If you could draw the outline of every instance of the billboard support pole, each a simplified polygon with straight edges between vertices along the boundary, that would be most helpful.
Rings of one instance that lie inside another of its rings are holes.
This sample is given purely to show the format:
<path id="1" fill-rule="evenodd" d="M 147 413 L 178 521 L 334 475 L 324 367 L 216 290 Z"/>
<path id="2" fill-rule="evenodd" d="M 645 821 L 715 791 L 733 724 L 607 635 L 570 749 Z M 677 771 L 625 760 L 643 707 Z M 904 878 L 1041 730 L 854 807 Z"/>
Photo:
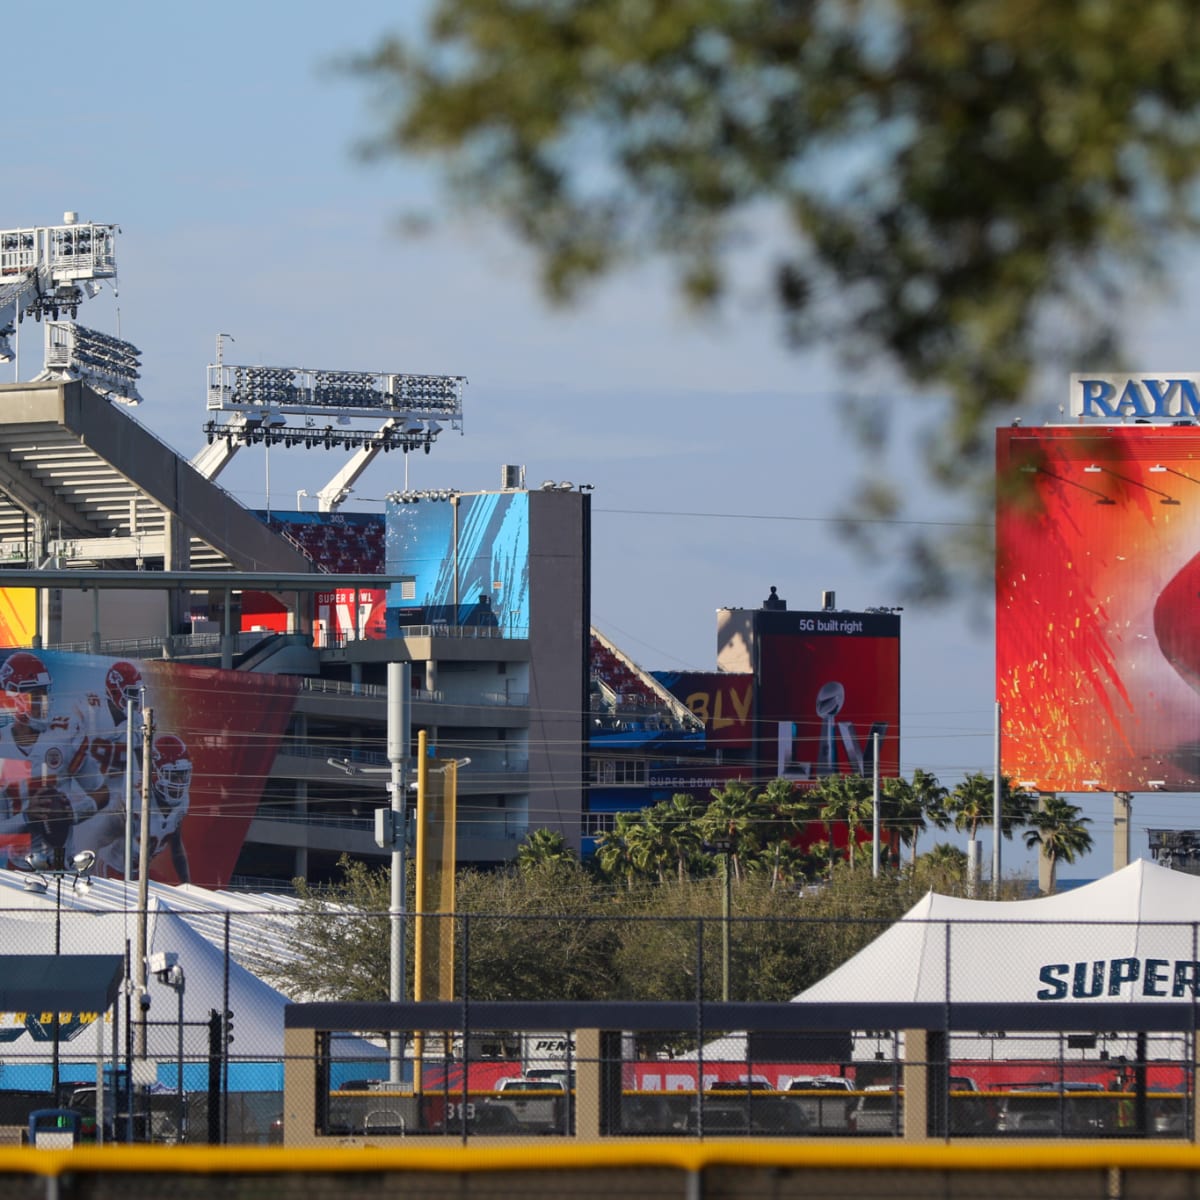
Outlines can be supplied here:
<path id="1" fill-rule="evenodd" d="M 1002 796 L 1001 755 L 1001 704 L 997 700 L 995 707 L 993 815 L 992 899 L 999 899 L 1001 868 Z"/>

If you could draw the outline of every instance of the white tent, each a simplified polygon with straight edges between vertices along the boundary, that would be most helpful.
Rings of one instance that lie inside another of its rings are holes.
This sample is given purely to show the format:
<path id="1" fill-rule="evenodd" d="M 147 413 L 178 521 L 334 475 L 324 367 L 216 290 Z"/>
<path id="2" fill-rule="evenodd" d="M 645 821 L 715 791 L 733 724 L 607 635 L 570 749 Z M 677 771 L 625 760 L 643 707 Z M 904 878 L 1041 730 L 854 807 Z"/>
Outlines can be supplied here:
<path id="1" fill-rule="evenodd" d="M 981 1002 L 1134 1001 L 1191 999 L 1200 986 L 1200 878 L 1141 861 L 1080 888 L 1047 897 L 1013 902 L 960 899 L 929 893 L 903 917 L 843 965 L 793 999 L 799 1003 L 866 1000 L 877 1001 Z"/>
<path id="2" fill-rule="evenodd" d="M 961 899 L 930 893 L 853 957 L 792 999 L 798 1005 L 865 1002 L 990 1003 L 994 1002 L 1099 1003 L 1191 1000 L 1200 993 L 1200 878 L 1141 861 L 1078 889 L 1022 902 Z M 1018 1058 L 1043 1052 L 1046 1044 L 1025 1038 L 989 1039 L 957 1037 L 953 1052 L 962 1057 Z M 714 1061 L 745 1061 L 747 1050 L 745 1034 L 729 1034 L 705 1045 L 704 1058 Z M 865 1054 L 881 1048 L 875 1039 L 858 1039 Z"/>
<path id="3" fill-rule="evenodd" d="M 271 935 L 269 905 L 194 888 L 176 888 L 150 883 L 146 938 L 147 954 L 174 953 L 184 974 L 183 1013 L 187 1057 L 207 1051 L 207 1031 L 202 1027 L 213 1010 L 233 1013 L 234 1041 L 230 1051 L 237 1060 L 273 1061 L 282 1060 L 284 996 L 236 960 L 252 941 L 261 951 Z M 94 880 L 86 892 L 75 892 L 68 877 L 62 884 L 52 876 L 43 894 L 25 890 L 28 873 L 0 869 L 0 956 L 55 953 L 56 934 L 61 954 L 135 955 L 138 940 L 137 885 L 127 888 L 122 881 Z M 172 1062 L 177 1054 L 178 994 L 151 975 L 147 1052 L 149 1057 Z M 38 1036 L 39 1015 L 0 1013 L 0 1053 L 6 1059 L 45 1060 L 49 1052 L 44 1033 Z M 95 1055 L 97 1036 L 74 1021 L 61 1025 L 61 1052 L 64 1058 Z M 227 967 L 224 951 L 225 912 L 229 912 L 231 960 Z M 103 1035 L 106 1053 L 111 1046 L 111 1024 Z M 383 1053 L 363 1044 L 365 1055 Z M 118 1043 L 124 1047 L 123 1029 Z"/>

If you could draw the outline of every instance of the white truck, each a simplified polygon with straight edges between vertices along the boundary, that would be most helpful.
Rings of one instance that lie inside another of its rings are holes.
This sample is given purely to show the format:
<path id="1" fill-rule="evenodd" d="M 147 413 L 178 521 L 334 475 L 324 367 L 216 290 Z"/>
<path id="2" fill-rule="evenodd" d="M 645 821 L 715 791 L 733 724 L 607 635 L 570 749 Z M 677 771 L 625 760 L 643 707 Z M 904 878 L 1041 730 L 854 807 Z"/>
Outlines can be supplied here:
<path id="1" fill-rule="evenodd" d="M 521 1033 L 520 1038 L 520 1055 L 524 1077 L 534 1079 L 556 1079 L 566 1086 L 574 1072 L 575 1060 L 575 1045 L 573 1035 L 565 1031 Z"/>

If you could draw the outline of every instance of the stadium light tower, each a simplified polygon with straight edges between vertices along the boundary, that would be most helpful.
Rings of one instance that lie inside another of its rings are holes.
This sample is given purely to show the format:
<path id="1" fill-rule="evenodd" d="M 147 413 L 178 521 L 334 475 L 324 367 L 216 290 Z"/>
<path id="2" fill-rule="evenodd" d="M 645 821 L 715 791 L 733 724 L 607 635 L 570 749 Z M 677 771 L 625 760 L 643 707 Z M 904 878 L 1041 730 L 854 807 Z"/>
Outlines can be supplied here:
<path id="1" fill-rule="evenodd" d="M 80 222 L 75 212 L 66 212 L 63 225 L 0 230 L 0 361 L 11 361 L 17 353 L 11 338 L 25 315 L 57 321 L 64 312 L 73 320 L 83 299 L 97 295 L 104 280 L 116 280 L 115 242 L 117 225 Z"/>
<path id="2" fill-rule="evenodd" d="M 207 408 L 212 415 L 203 427 L 208 443 L 192 463 L 208 479 L 215 479 L 241 446 L 254 445 L 353 450 L 353 457 L 316 493 L 319 511 L 334 511 L 353 489 L 353 484 L 380 453 L 429 451 L 445 427 L 462 433 L 462 396 L 467 381 L 464 376 L 328 370 L 288 366 L 237 365 L 224 362 L 223 341 L 229 334 L 217 335 L 217 362 L 208 367 Z"/>

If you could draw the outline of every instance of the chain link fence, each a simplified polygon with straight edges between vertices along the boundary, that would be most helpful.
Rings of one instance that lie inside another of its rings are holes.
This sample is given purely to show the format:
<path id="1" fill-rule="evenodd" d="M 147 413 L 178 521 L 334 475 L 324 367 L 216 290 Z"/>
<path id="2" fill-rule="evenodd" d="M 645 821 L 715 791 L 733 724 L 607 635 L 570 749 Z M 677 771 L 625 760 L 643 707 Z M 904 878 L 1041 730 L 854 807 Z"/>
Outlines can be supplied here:
<path id="1" fill-rule="evenodd" d="M 283 1140 L 285 1127 L 285 999 L 358 1004 L 385 999 L 395 938 L 403 948 L 405 995 L 453 1003 L 453 1016 L 435 1027 L 394 1029 L 381 1022 L 331 1029 L 318 1057 L 307 1141 L 438 1137 L 515 1139 L 578 1136 L 584 1127 L 607 1137 L 698 1139 L 722 1136 L 906 1138 L 906 1067 L 925 1061 L 940 1081 L 935 1100 L 922 1099 L 922 1117 L 945 1138 L 1120 1137 L 1194 1139 L 1195 1003 L 1200 981 L 1200 925 L 1071 922 L 1046 949 L 1044 922 L 902 922 L 904 939 L 890 949 L 882 934 L 900 927 L 890 920 L 645 917 L 553 914 L 435 916 L 255 908 L 249 900 L 241 911 L 150 912 L 144 936 L 151 955 L 170 955 L 179 977 L 151 970 L 140 994 L 134 969 L 141 914 L 58 911 L 51 931 L 46 913 L 9 911 L 0 927 L 0 954 L 59 948 L 67 956 L 120 945 L 134 983 L 107 1013 L 56 1012 L 51 997 L 42 1012 L 0 1013 L 0 1141 L 28 1141 L 30 1112 L 63 1108 L 78 1114 L 80 1139 L 189 1144 L 268 1144 Z M 908 999 L 954 1012 L 985 1002 L 1022 1004 L 1046 1014 L 1026 1026 L 1005 1024 L 1001 1011 L 972 1029 L 945 1022 L 945 1043 L 936 1056 L 915 1057 L 903 1023 L 809 1027 L 810 1005 L 791 1006 L 792 1028 L 712 1027 L 712 1006 L 782 1001 L 838 978 L 831 973 L 869 944 L 877 958 L 849 979 L 841 1003 Z M 568 1025 L 482 1025 L 476 1013 L 490 1002 L 549 1000 L 673 1005 L 672 1022 L 610 1031 L 602 1052 L 587 1053 Z M 1165 1024 L 1127 1018 L 1148 1001 L 1173 1014 Z M 981 977 L 979 947 L 991 966 Z"/>

